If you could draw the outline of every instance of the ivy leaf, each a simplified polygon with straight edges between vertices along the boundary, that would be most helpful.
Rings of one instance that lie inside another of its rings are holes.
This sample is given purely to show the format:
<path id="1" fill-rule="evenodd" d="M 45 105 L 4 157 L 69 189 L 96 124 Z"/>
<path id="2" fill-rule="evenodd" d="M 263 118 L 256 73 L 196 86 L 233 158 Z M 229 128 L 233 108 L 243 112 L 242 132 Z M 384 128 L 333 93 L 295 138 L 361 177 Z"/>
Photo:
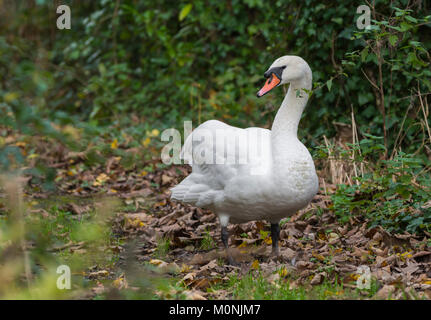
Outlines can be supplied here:
<path id="1" fill-rule="evenodd" d="M 189 14 L 191 10 L 193 5 L 189 3 L 190 4 L 185 5 L 180 12 L 179 17 L 179 21 L 181 21 L 185 19 L 188 14 Z"/>

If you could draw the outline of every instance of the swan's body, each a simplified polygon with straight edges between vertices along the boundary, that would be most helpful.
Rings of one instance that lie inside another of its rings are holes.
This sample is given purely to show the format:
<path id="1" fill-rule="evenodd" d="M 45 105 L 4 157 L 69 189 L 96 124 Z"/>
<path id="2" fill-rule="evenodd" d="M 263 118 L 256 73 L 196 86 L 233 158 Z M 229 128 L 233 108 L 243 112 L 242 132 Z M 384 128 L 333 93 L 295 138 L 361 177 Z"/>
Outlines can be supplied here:
<path id="1" fill-rule="evenodd" d="M 219 216 L 222 227 L 226 227 L 229 221 L 236 223 L 265 219 L 278 226 L 280 219 L 291 215 L 308 204 L 318 191 L 318 180 L 312 158 L 306 147 L 297 138 L 298 125 L 309 95 L 301 89 L 311 90 L 311 71 L 304 59 L 293 56 L 286 56 L 276 60 L 271 66 L 268 72 L 276 81 L 275 75 L 279 76 L 279 83 L 271 85 L 272 77 L 258 95 L 263 95 L 279 84 L 290 82 L 290 87 L 276 116 L 271 130 L 259 128 L 240 129 L 215 120 L 204 122 L 189 135 L 182 150 L 183 156 L 192 166 L 192 173 L 178 185 L 172 189 L 172 198 L 214 211 Z M 277 74 L 271 74 L 271 70 L 276 70 Z M 266 86 L 270 88 L 262 93 Z"/>

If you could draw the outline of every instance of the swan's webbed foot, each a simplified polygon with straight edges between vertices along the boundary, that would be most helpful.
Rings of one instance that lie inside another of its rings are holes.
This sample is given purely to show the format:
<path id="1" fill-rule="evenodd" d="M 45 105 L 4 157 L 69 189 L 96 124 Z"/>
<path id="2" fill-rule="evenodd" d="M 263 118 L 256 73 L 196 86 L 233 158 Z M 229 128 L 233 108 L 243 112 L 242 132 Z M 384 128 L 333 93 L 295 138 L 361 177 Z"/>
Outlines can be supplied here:
<path id="1" fill-rule="evenodd" d="M 224 228 L 222 225 L 221 230 L 221 239 L 225 248 L 226 252 L 226 255 L 229 265 L 236 266 L 240 265 L 233 259 L 233 258 L 229 251 L 228 244 L 229 235 L 228 230 L 226 226 Z"/>
<path id="2" fill-rule="evenodd" d="M 278 255 L 279 257 L 279 245 L 280 231 L 280 227 L 279 223 L 271 223 L 271 230 L 272 248 L 272 255 L 277 257 Z"/>

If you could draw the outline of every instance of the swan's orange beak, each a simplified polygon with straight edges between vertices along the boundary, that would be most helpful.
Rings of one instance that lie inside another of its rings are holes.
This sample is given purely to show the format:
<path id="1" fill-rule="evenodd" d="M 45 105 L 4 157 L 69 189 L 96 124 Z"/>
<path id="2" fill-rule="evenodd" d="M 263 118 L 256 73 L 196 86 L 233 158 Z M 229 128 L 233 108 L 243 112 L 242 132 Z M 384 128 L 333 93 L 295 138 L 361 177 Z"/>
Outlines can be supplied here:
<path id="1" fill-rule="evenodd" d="M 275 73 L 271 73 L 270 77 L 267 80 L 264 86 L 258 91 L 257 96 L 257 97 L 261 97 L 267 93 L 280 84 L 281 80 Z"/>

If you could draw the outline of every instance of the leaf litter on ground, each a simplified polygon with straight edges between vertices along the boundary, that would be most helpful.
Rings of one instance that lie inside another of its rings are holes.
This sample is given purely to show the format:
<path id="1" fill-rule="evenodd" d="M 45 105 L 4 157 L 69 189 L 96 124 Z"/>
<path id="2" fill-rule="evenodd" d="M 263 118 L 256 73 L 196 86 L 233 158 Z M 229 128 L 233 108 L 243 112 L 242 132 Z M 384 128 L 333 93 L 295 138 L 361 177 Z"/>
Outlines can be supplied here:
<path id="1" fill-rule="evenodd" d="M 105 194 L 122 199 L 124 207 L 117 212 L 112 222 L 112 233 L 126 242 L 133 241 L 136 245 L 133 252 L 134 260 L 154 266 L 166 277 L 171 277 L 181 285 L 188 299 L 214 299 L 234 297 L 232 288 L 219 286 L 227 283 L 231 277 L 241 277 L 247 274 L 262 276 L 273 284 L 289 281 L 289 287 L 308 286 L 318 286 L 325 282 L 329 282 L 356 290 L 360 267 L 367 266 L 374 289 L 363 295 L 367 298 L 384 299 L 388 298 L 399 299 L 431 299 L 431 259 L 430 236 L 427 232 L 421 237 L 414 234 L 392 234 L 380 227 L 369 228 L 367 219 L 354 215 L 345 223 L 339 222 L 331 209 L 331 198 L 322 190 L 308 207 L 282 222 L 280 236 L 280 256 L 275 258 L 270 256 L 271 246 L 268 223 L 257 221 L 229 226 L 231 253 L 239 263 L 239 267 L 226 265 L 225 252 L 221 247 L 219 224 L 215 215 L 210 211 L 171 201 L 169 188 L 180 182 L 191 170 L 185 166 L 161 166 L 158 159 L 147 161 L 145 170 L 127 169 L 121 165 L 121 157 L 111 156 L 105 165 L 97 164 L 88 168 L 84 163 L 87 157 L 86 153 L 68 153 L 66 149 L 59 148 L 56 152 L 61 154 L 55 165 L 58 170 L 56 181 L 61 194 L 82 198 L 92 198 Z M 79 216 L 87 214 L 92 210 L 92 205 L 70 202 L 67 209 Z M 119 270 L 128 269 L 124 266 L 125 244 L 114 246 L 120 257 Z M 83 245 L 68 243 L 52 250 L 71 248 L 80 249 Z M 28 196 L 37 199 L 47 198 L 43 192 L 28 192 Z M 207 249 L 201 244 L 206 239 L 212 239 L 216 246 Z M 103 271 L 92 272 L 92 278 L 107 276 Z M 335 190 L 336 186 L 324 183 L 326 190 Z M 98 283 L 94 290 L 98 293 L 104 285 Z M 30 190 L 36 186 L 29 178 L 28 185 Z M 126 283 L 127 273 L 120 278 Z M 34 209 L 42 214 L 44 209 Z M 115 151 L 121 146 L 115 144 Z M 129 286 L 115 286 L 123 289 Z M 156 253 L 165 255 L 155 257 Z"/>

